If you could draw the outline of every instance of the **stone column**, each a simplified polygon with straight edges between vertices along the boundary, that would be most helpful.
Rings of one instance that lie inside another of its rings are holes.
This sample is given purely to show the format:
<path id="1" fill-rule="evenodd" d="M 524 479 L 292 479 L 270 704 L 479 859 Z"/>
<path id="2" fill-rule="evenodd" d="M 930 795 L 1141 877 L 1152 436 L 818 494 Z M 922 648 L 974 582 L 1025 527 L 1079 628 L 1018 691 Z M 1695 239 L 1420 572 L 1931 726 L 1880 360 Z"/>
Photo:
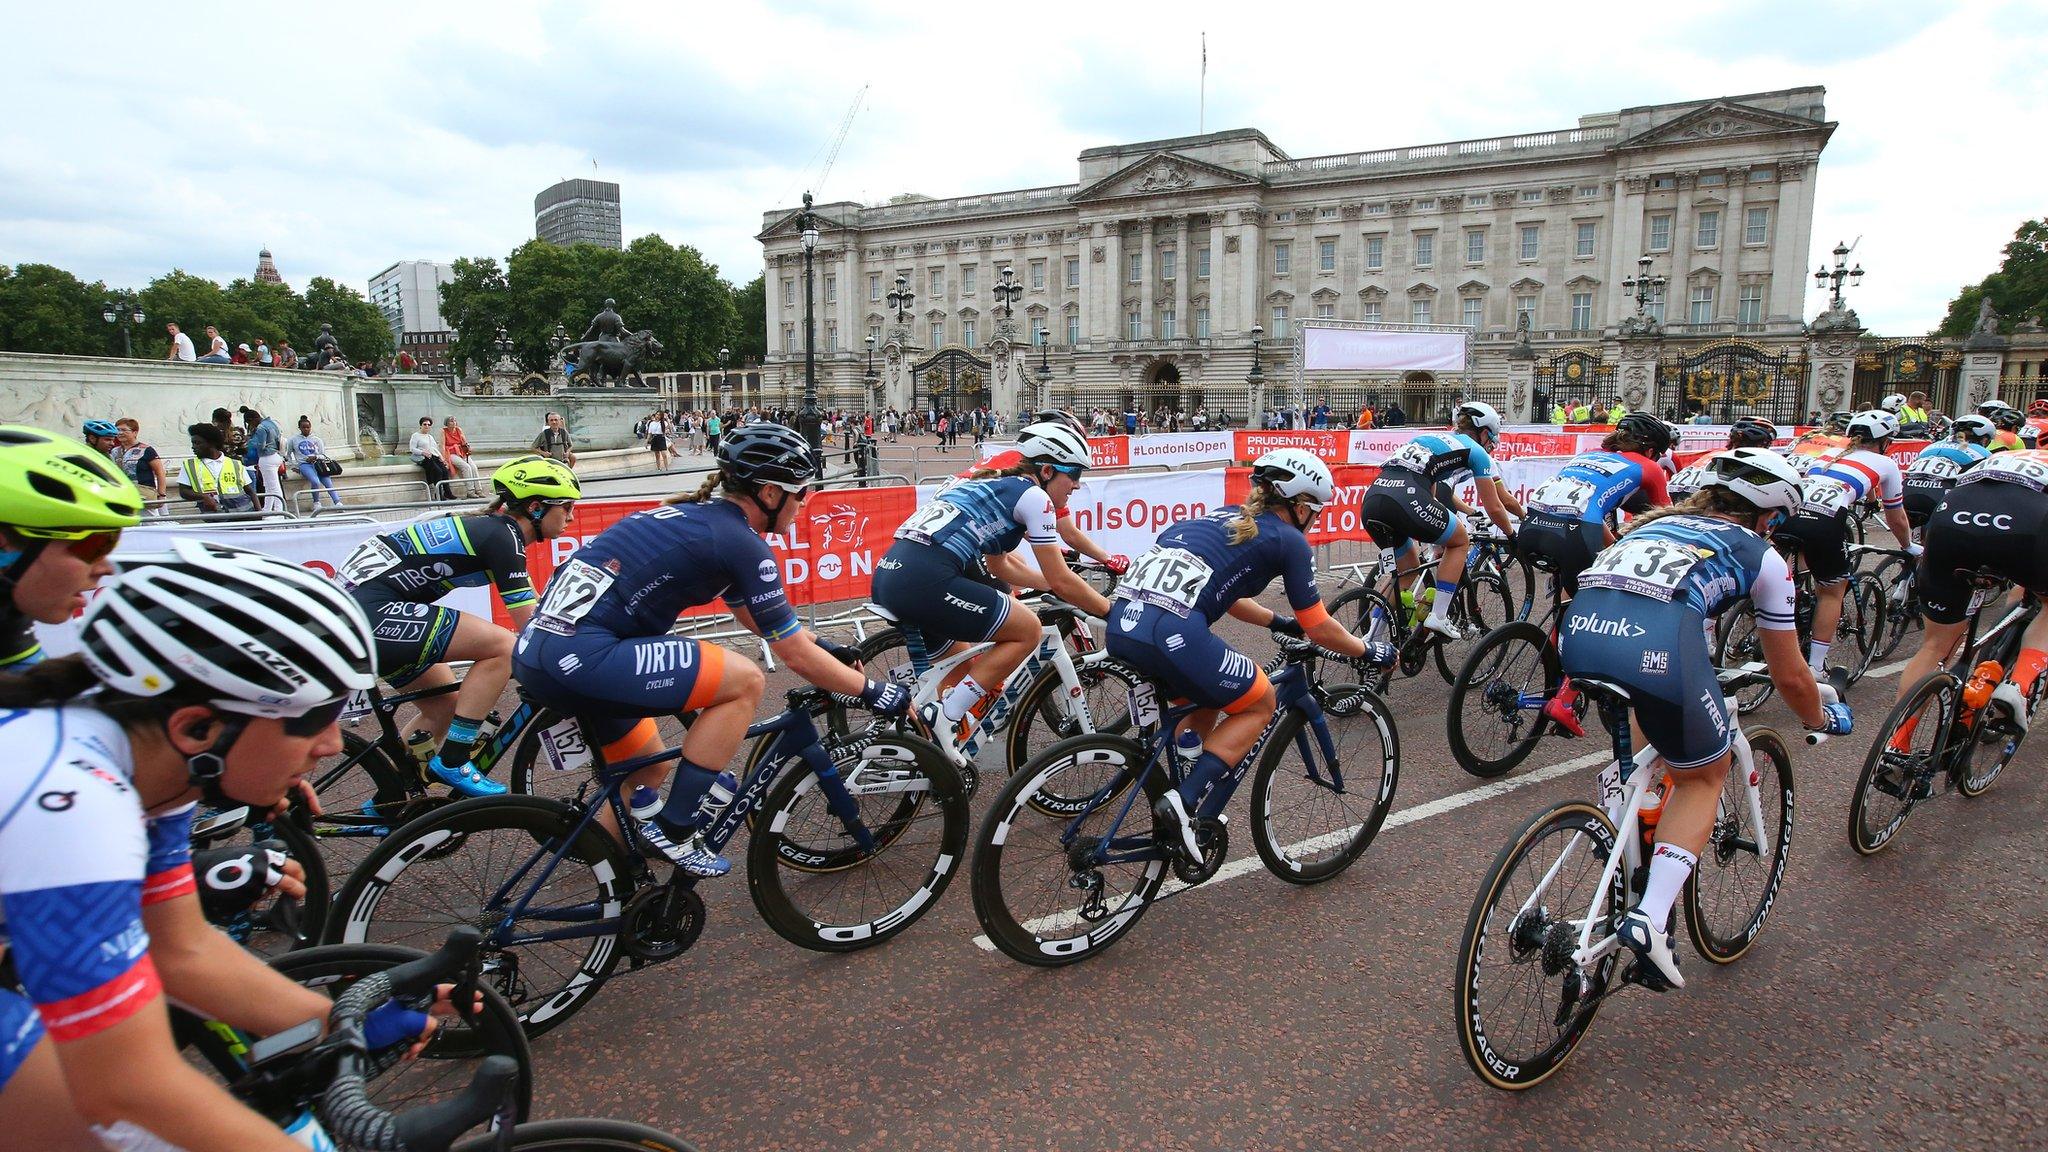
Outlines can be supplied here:
<path id="1" fill-rule="evenodd" d="M 1189 245 L 1189 218 L 1184 214 L 1176 217 L 1176 249 L 1177 271 L 1174 287 L 1174 304 L 1177 334 L 1185 336 L 1191 333 L 1192 318 L 1189 309 L 1190 290 L 1189 283 L 1193 273 L 1192 262 L 1192 252 Z"/>
<path id="2" fill-rule="evenodd" d="M 1505 354 L 1508 389 L 1508 411 L 1505 418 L 1511 423 L 1529 423 L 1538 422 L 1532 415 L 1535 353 L 1530 343 L 1528 330 L 1523 328 L 1515 345 Z"/>
<path id="3" fill-rule="evenodd" d="M 1803 315 L 1803 303 L 1808 283 L 1807 260 L 1811 250 L 1812 184 L 1805 161 L 1785 161 L 1778 166 L 1779 195 L 1772 224 L 1771 283 L 1766 304 L 1766 321 L 1797 324 Z"/>
<path id="4" fill-rule="evenodd" d="M 1971 412 L 1981 403 L 1997 397 L 2004 356 L 2010 344 L 2005 338 L 1993 332 L 1977 332 L 1963 342 L 1963 363 L 1958 383 L 1957 417 Z"/>
<path id="5" fill-rule="evenodd" d="M 1140 331 L 1146 339 L 1156 339 L 1155 291 L 1158 263 L 1154 221 L 1150 218 L 1140 219 L 1139 251 L 1141 258 L 1139 293 Z"/>
<path id="6" fill-rule="evenodd" d="M 1854 311 L 1829 309 L 1809 325 L 1808 374 L 1804 411 L 1799 414 L 1802 421 L 1806 414 L 1817 410 L 1825 417 L 1846 407 L 1850 402 L 1854 378 L 1857 341 L 1863 330 Z"/>
<path id="7" fill-rule="evenodd" d="M 1239 297 L 1234 335 L 1247 338 L 1252 326 L 1264 326 L 1264 310 L 1262 284 L 1263 261 L 1264 257 L 1262 211 L 1257 208 L 1245 208 L 1237 212 L 1239 226 L 1236 230 L 1239 243 L 1238 260 Z"/>
<path id="8" fill-rule="evenodd" d="M 1602 328 L 1613 328 L 1632 315 L 1635 301 L 1621 288 L 1621 281 L 1635 274 L 1637 257 L 1644 254 L 1644 201 L 1649 179 L 1642 176 L 1627 176 L 1613 181 L 1615 207 L 1611 229 L 1612 235 L 1607 274 L 1602 285 L 1606 315 L 1598 321 Z"/>
<path id="9" fill-rule="evenodd" d="M 1106 339 L 1121 339 L 1124 335 L 1121 325 L 1122 301 L 1126 277 L 1122 249 L 1121 225 L 1114 221 L 1107 223 L 1100 247 L 1105 251 L 1105 259 L 1099 271 L 1095 334 Z"/>
<path id="10" fill-rule="evenodd" d="M 1717 319 L 1733 322 L 1739 318 L 1740 280 L 1740 258 L 1745 231 L 1744 202 L 1748 170 L 1745 166 L 1728 170 L 1725 202 L 1722 206 L 1723 217 L 1718 265 L 1720 273 L 1719 290 L 1720 296 L 1716 309 Z"/>
<path id="11" fill-rule="evenodd" d="M 1620 363 L 1616 388 L 1625 407 L 1630 411 L 1649 411 L 1656 400 L 1655 390 L 1658 361 L 1661 352 L 1663 332 L 1661 326 L 1653 326 L 1638 334 L 1624 333 L 1619 342 Z M 1597 409 L 1610 398 L 1595 396 L 1596 420 L 1603 416 Z"/>

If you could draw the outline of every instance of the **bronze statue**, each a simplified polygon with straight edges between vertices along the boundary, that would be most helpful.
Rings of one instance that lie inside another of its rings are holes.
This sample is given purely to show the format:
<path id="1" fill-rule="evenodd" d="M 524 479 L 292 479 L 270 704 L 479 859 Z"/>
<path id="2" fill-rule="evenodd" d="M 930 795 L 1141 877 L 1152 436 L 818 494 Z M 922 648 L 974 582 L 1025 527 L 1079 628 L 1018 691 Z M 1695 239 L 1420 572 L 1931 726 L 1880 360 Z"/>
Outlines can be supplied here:
<path id="1" fill-rule="evenodd" d="M 317 355 L 312 366 L 316 370 L 326 368 L 330 361 L 337 359 L 345 359 L 339 346 L 331 331 L 331 323 L 322 323 L 320 332 L 313 345 Z"/>
<path id="2" fill-rule="evenodd" d="M 580 339 L 584 342 L 598 341 L 602 340 L 623 341 L 627 339 L 628 331 L 621 318 L 615 310 L 615 300 L 608 298 L 604 302 L 602 310 L 594 317 Z"/>
<path id="3" fill-rule="evenodd" d="M 565 358 L 574 362 L 576 374 L 585 376 L 591 386 L 604 386 L 607 376 L 616 381 L 631 380 L 635 386 L 646 386 L 639 376 L 639 369 L 649 358 L 663 352 L 663 347 L 651 331 L 642 329 L 616 340 L 586 340 L 565 346 L 562 351 Z"/>

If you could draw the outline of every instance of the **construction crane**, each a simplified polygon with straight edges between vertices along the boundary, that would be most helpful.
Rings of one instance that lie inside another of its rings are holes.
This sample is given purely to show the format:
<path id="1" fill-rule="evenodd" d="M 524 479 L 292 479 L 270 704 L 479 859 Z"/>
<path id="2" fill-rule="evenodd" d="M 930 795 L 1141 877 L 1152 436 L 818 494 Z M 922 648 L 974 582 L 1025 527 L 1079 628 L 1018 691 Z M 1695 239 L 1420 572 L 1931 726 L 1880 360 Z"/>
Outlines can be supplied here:
<path id="1" fill-rule="evenodd" d="M 812 187 L 821 193 L 862 103 L 869 86 L 865 84 L 857 92 L 840 123 Z"/>

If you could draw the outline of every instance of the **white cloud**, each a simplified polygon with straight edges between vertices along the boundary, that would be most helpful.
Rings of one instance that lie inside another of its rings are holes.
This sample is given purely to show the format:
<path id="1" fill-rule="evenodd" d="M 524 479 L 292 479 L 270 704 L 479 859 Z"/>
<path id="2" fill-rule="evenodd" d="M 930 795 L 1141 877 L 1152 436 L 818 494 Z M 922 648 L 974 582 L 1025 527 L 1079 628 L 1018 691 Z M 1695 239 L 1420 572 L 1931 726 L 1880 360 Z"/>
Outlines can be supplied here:
<path id="1" fill-rule="evenodd" d="M 363 4 L 344 9 L 259 5 L 98 5 L 84 28 L 77 11 L 43 6 L 13 14 L 15 43 L 38 45 L 0 73 L 9 119 L 0 129 L 0 260 L 44 261 L 131 286 L 174 266 L 222 279 L 248 274 L 265 244 L 295 284 L 323 274 L 357 285 L 393 259 L 503 254 L 532 235 L 532 195 L 558 178 L 591 173 L 621 182 L 626 230 L 696 245 L 734 281 L 758 271 L 761 212 L 791 205 L 810 181 L 854 92 L 869 91 L 820 198 L 878 200 L 906 190 L 944 197 L 1074 181 L 1081 148 L 1196 131 L 1201 31 L 1208 30 L 1207 127 L 1254 126 L 1299 157 L 1568 126 L 1584 112 L 1822 83 L 1839 129 L 1820 167 L 1813 265 L 1838 238 L 1855 239 L 1870 276 L 1852 301 L 1873 331 L 1904 335 L 1932 327 L 1955 288 L 1988 272 L 2020 220 L 2039 214 L 2048 158 L 2034 147 L 2048 99 L 2036 62 L 2048 47 L 2048 4 L 1783 6 L 1758 1 L 1679 13 L 1627 4 L 1579 5 L 1563 16 L 1524 4 L 1293 9 L 1218 3 L 993 5 L 914 11 L 818 1 L 780 4 Z"/>

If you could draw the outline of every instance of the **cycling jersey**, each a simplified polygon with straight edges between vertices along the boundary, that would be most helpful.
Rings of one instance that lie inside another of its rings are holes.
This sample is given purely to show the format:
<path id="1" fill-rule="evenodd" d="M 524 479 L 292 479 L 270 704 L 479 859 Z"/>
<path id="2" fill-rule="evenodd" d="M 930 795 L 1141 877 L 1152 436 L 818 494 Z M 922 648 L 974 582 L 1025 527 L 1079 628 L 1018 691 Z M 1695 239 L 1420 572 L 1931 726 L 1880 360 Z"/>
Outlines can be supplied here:
<path id="1" fill-rule="evenodd" d="M 15 753 L 0 768 L 0 928 L 17 974 L 40 1023 L 25 1022 L 18 994 L 0 991 L 0 1049 L 13 1053 L 18 1067 L 43 1027 L 59 1043 L 91 1036 L 125 1020 L 157 999 L 161 991 L 142 920 L 143 907 L 194 893 L 189 847 L 193 804 L 146 816 L 133 787 L 130 740 L 118 724 L 93 708 L 0 711 L 0 732 Z M 0 1088 L 13 1070 L 0 1056 Z"/>
<path id="2" fill-rule="evenodd" d="M 9 600 L 0 604 L 0 669 L 12 669 L 18 671 L 41 661 L 44 655 L 34 629 L 34 621 L 14 607 Z"/>
<path id="3" fill-rule="evenodd" d="M 529 606 L 536 597 L 527 572 L 526 542 L 518 525 L 508 517 L 495 514 L 445 517 L 417 522 L 397 532 L 372 537 L 358 546 L 337 569 L 337 578 L 362 601 L 432 603 L 456 588 L 495 584 L 507 609 Z"/>
<path id="4" fill-rule="evenodd" d="M 1606 523 L 1639 489 L 1646 492 L 1650 508 L 1669 503 L 1667 476 L 1656 462 L 1638 453 L 1602 451 L 1584 452 L 1572 458 L 1556 475 L 1536 488 L 1527 505 L 1532 515 L 1539 513 L 1596 524 Z"/>
<path id="5" fill-rule="evenodd" d="M 952 482 L 896 529 L 895 540 L 943 550 L 966 566 L 985 556 L 1010 552 L 1025 540 L 1035 546 L 1059 544 L 1052 501 L 1040 485 L 1028 477 L 1016 476 Z"/>
<path id="6" fill-rule="evenodd" d="M 1915 527 L 1921 526 L 1945 498 L 1958 477 L 1989 457 L 1988 449 L 1975 444 L 1959 441 L 1944 441 L 1927 446 L 1907 467 L 1903 472 L 1904 505 L 1909 521 Z"/>
<path id="7" fill-rule="evenodd" d="M 1471 437 L 1461 432 L 1426 433 L 1413 437 L 1382 464 L 1382 475 L 1389 470 L 1398 470 L 1422 477 L 1431 485 L 1444 484 L 1456 485 L 1467 479 L 1479 480 L 1497 477 L 1498 472 L 1491 455 Z"/>
<path id="8" fill-rule="evenodd" d="M 983 471 L 1002 472 L 1023 464 L 1023 455 L 1018 451 L 1013 449 L 997 453 L 981 463 L 955 474 L 955 479 L 965 480 L 975 478 L 975 473 Z M 1055 519 L 1065 519 L 1071 516 L 1071 509 L 1064 507 L 1055 507 Z"/>
<path id="9" fill-rule="evenodd" d="M 2007 579 L 2037 595 L 2048 594 L 2048 450 L 2020 450 L 1996 454 L 1962 475 L 1927 523 L 1918 578 L 1924 613 L 1929 621 L 1950 625 L 1967 619 L 1973 607 L 1975 587 L 1968 574 L 1979 570 Z"/>
<path id="10" fill-rule="evenodd" d="M 926 641 L 984 642 L 998 632 L 1015 602 L 983 566 L 983 557 L 1011 552 L 1021 542 L 1057 546 L 1059 541 L 1051 499 L 1035 481 L 1020 476 L 952 482 L 909 518 L 895 533 L 895 541 L 877 564 L 871 591 L 874 603 L 905 628 L 919 632 Z"/>
<path id="11" fill-rule="evenodd" d="M 1717 452 L 1710 454 L 1679 470 L 1668 482 L 1667 493 L 1671 501 L 1676 502 L 1687 498 L 1704 488 L 1711 473 L 1708 462 L 1722 453 Z"/>
<path id="12" fill-rule="evenodd" d="M 1876 498 L 1886 510 L 1903 508 L 1903 478 L 1897 463 L 1887 455 L 1863 448 L 1845 452 L 1837 451 L 1812 458 L 1802 483 L 1802 504 L 1782 532 L 1801 546 L 1808 568 L 1818 584 L 1833 584 L 1846 578 L 1851 567 L 1847 549 L 1849 533 L 1848 515 L 1853 505 Z"/>

